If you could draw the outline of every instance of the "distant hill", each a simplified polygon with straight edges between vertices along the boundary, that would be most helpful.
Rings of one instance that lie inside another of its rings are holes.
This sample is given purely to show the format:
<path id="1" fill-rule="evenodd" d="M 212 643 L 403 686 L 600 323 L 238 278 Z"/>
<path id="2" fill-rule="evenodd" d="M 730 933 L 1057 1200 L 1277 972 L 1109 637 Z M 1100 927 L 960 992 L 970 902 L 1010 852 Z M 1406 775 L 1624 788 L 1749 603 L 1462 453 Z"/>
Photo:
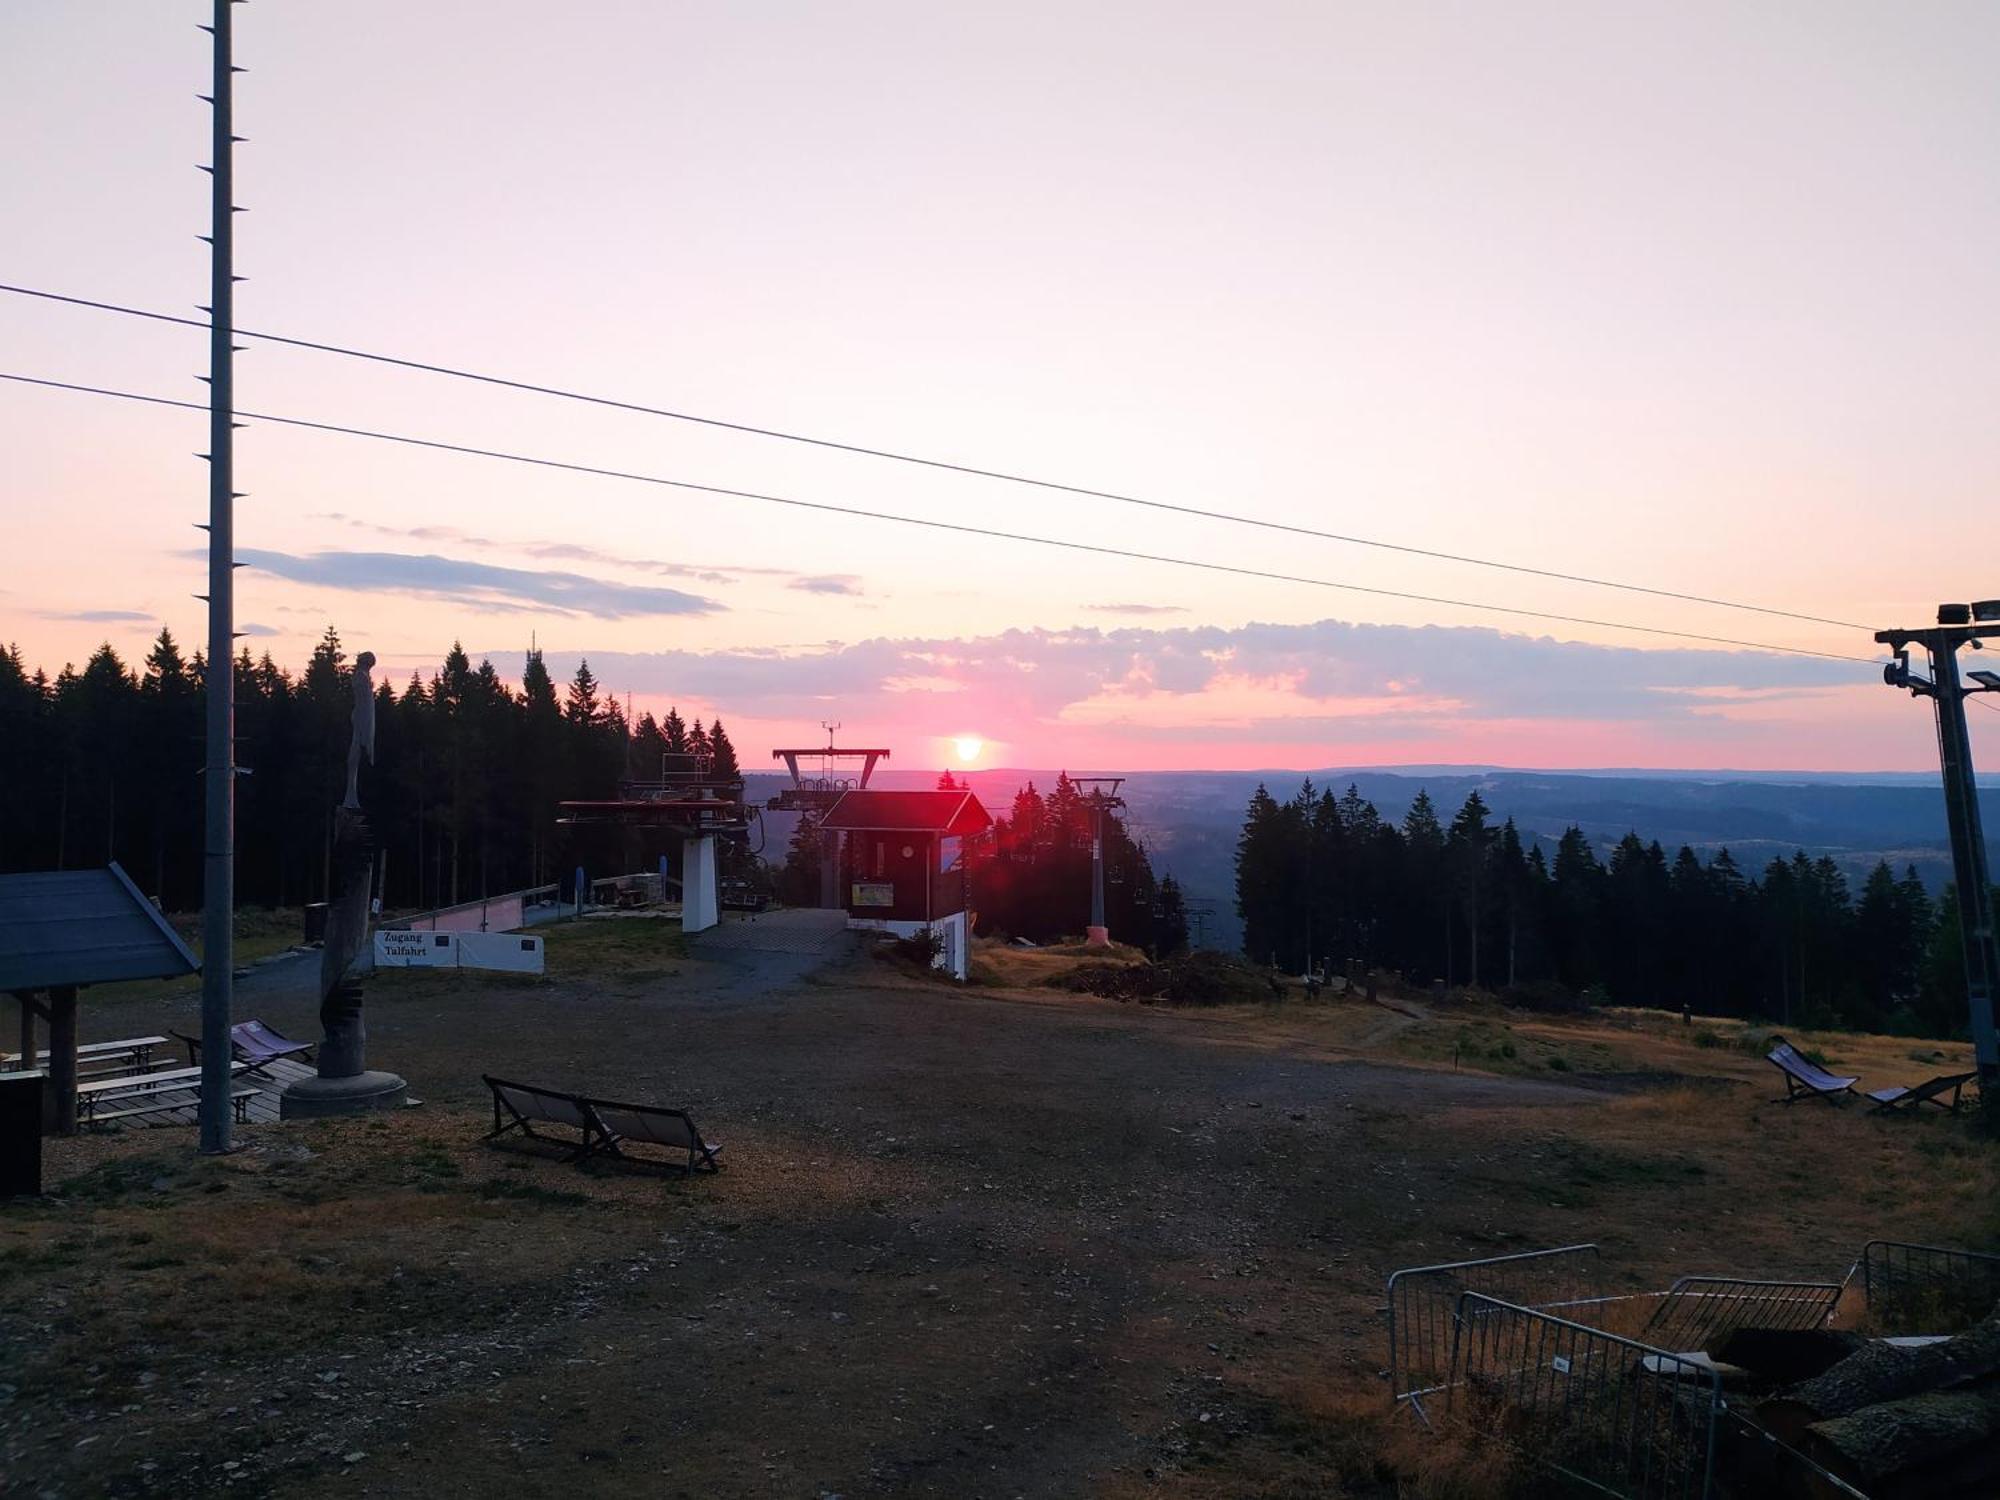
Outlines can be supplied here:
<path id="1" fill-rule="evenodd" d="M 1746 873 L 1759 874 L 1770 860 L 1798 851 L 1834 857 L 1856 886 L 1879 858 L 1898 869 L 1911 864 L 1934 892 L 1951 876 L 1942 794 L 1936 776 L 1913 773 L 1846 774 L 1603 770 L 1548 772 L 1458 766 L 1256 772 L 1141 772 L 1128 775 L 1123 791 L 1130 805 L 1130 825 L 1152 850 L 1155 868 L 1178 877 L 1192 899 L 1214 903 L 1208 941 L 1233 948 L 1241 938 L 1233 905 L 1235 844 L 1247 801 L 1260 781 L 1281 798 L 1290 797 L 1305 779 L 1339 792 L 1352 783 L 1389 819 L 1400 820 L 1418 791 L 1427 790 L 1446 821 L 1473 788 L 1478 790 L 1498 822 L 1512 815 L 1523 836 L 1548 848 L 1574 823 L 1605 853 L 1630 830 L 1664 845 L 1670 857 L 1684 842 L 1706 858 L 1726 846 Z M 1056 770 L 976 769 L 963 776 L 995 815 L 1003 814 L 1016 791 L 1030 780 L 1045 791 L 1055 780 Z M 873 783 L 885 787 L 933 786 L 938 772 L 884 768 Z M 1986 789 L 1980 798 L 1990 845 L 2000 863 L 2000 790 Z M 767 856 L 781 860 L 792 820 L 771 815 Z M 767 797 L 785 778 L 752 776 L 752 794 Z"/>

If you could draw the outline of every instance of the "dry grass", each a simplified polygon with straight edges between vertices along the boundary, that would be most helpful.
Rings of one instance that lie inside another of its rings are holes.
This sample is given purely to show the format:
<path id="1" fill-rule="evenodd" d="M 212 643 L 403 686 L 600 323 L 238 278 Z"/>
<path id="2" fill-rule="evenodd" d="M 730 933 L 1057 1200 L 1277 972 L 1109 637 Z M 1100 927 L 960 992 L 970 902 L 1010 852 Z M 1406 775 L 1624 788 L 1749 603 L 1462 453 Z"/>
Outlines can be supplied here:
<path id="1" fill-rule="evenodd" d="M 1784 1104 L 1747 1028 L 1632 1012 L 1554 1019 L 1461 1000 L 1384 1007 L 1349 998 L 1172 1012 L 1050 991 L 1039 980 L 1090 955 L 999 949 L 1008 984 L 968 991 L 864 961 L 786 994 L 734 1002 L 669 924 L 631 921 L 554 928 L 545 979 L 410 971 L 370 982 L 374 1044 L 432 1103 L 389 1119 L 251 1128 L 243 1154 L 203 1161 L 180 1132 L 127 1133 L 51 1145 L 52 1199 L 0 1212 L 0 1467 L 63 1493 L 354 1492 L 346 1454 L 367 1450 L 370 1488 L 384 1494 L 798 1494 L 1465 1499 L 1534 1491 L 1503 1448 L 1427 1438 L 1389 1413 L 1380 1371 L 1382 1279 L 1397 1266 L 1587 1240 L 1600 1244 L 1613 1291 L 1648 1291 L 1690 1271 L 1836 1278 L 1871 1236 L 1978 1245 L 2000 1238 L 2000 1156 L 1961 1119 L 1871 1120 L 1857 1105 Z M 489 1069 L 688 1105 L 726 1145 L 727 1172 L 695 1183 L 565 1165 L 488 1148 L 477 1074 Z M 1794 1037 L 1875 1083 L 1922 1077 L 1931 1045 L 1881 1037 Z M 678 1401 L 661 1378 L 667 1371 L 726 1402 Z"/>

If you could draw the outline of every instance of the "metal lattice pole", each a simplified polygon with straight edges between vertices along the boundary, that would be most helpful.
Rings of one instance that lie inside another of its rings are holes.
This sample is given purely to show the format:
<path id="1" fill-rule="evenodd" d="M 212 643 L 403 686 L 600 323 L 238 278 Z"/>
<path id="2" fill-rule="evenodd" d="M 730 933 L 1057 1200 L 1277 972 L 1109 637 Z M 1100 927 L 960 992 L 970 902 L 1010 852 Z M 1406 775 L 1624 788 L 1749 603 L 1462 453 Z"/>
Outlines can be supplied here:
<path id="1" fill-rule="evenodd" d="M 201 1079 L 199 1149 L 208 1154 L 231 1149 L 231 1061 L 234 875 L 233 489 L 233 169 L 231 19 L 233 0 L 215 0 L 211 33 L 213 42 L 212 159 L 210 384 L 208 643 L 206 669 L 206 720 Z"/>
<path id="2" fill-rule="evenodd" d="M 1985 670 L 1970 674 L 1979 685 L 1968 689 L 1961 677 L 1957 654 L 1961 646 L 1989 634 L 2000 635 L 2000 601 L 1984 601 L 1975 605 L 1940 605 L 1937 629 L 1877 632 L 1876 641 L 1889 645 L 1897 656 L 1884 673 L 1889 684 L 1933 699 L 1954 874 L 1955 897 L 1960 921 L 1970 1023 L 1982 1090 L 2000 1089 L 2000 1034 L 1996 1034 L 1994 1011 L 1995 989 L 2000 986 L 2000 942 L 1996 942 L 1992 892 L 1964 701 L 1970 693 L 2000 690 L 2000 677 Z M 1928 681 L 1910 671 L 1908 656 L 1911 645 L 1921 645 L 1929 655 L 1933 677 Z"/>

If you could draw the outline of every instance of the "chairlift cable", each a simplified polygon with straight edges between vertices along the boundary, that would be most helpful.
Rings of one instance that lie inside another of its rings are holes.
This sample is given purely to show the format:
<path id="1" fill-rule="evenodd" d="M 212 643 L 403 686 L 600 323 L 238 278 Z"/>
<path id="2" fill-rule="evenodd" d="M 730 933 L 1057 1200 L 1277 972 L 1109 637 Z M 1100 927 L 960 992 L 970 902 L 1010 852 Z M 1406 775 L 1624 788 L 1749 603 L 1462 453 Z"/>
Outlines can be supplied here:
<path id="1" fill-rule="evenodd" d="M 1548 579 L 1857 630 L 1873 628 L 1859 623 L 1808 613 L 1337 532 L 1235 512 L 1176 503 L 676 410 L 419 360 L 296 337 L 238 328 L 233 331 L 242 337 L 613 409 L 861 456 L 1208 520 Z M 0 282 L 0 292 L 195 328 L 207 328 L 207 321 Z"/>
<path id="2" fill-rule="evenodd" d="M 312 420 L 237 409 L 237 418 L 553 469 L 855 518 L 888 522 L 960 534 L 1259 579 L 1538 620 L 1870 666 L 1878 665 L 1875 659 L 1772 643 L 1413 592 L 1028 533 L 744 490 Z M 206 404 L 4 372 L 0 378 L 16 383 L 189 410 L 206 411 Z"/>

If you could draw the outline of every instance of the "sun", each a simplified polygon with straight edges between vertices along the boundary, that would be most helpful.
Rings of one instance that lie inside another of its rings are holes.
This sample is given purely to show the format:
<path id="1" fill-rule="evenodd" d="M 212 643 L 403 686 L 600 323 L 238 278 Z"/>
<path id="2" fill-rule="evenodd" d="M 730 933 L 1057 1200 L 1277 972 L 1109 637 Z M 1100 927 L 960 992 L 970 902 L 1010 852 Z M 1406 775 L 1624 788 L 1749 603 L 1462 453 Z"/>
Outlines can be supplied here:
<path id="1" fill-rule="evenodd" d="M 970 764 L 977 759 L 983 748 L 983 742 L 980 737 L 973 735 L 962 735 L 954 738 L 953 744 L 960 763 Z"/>

